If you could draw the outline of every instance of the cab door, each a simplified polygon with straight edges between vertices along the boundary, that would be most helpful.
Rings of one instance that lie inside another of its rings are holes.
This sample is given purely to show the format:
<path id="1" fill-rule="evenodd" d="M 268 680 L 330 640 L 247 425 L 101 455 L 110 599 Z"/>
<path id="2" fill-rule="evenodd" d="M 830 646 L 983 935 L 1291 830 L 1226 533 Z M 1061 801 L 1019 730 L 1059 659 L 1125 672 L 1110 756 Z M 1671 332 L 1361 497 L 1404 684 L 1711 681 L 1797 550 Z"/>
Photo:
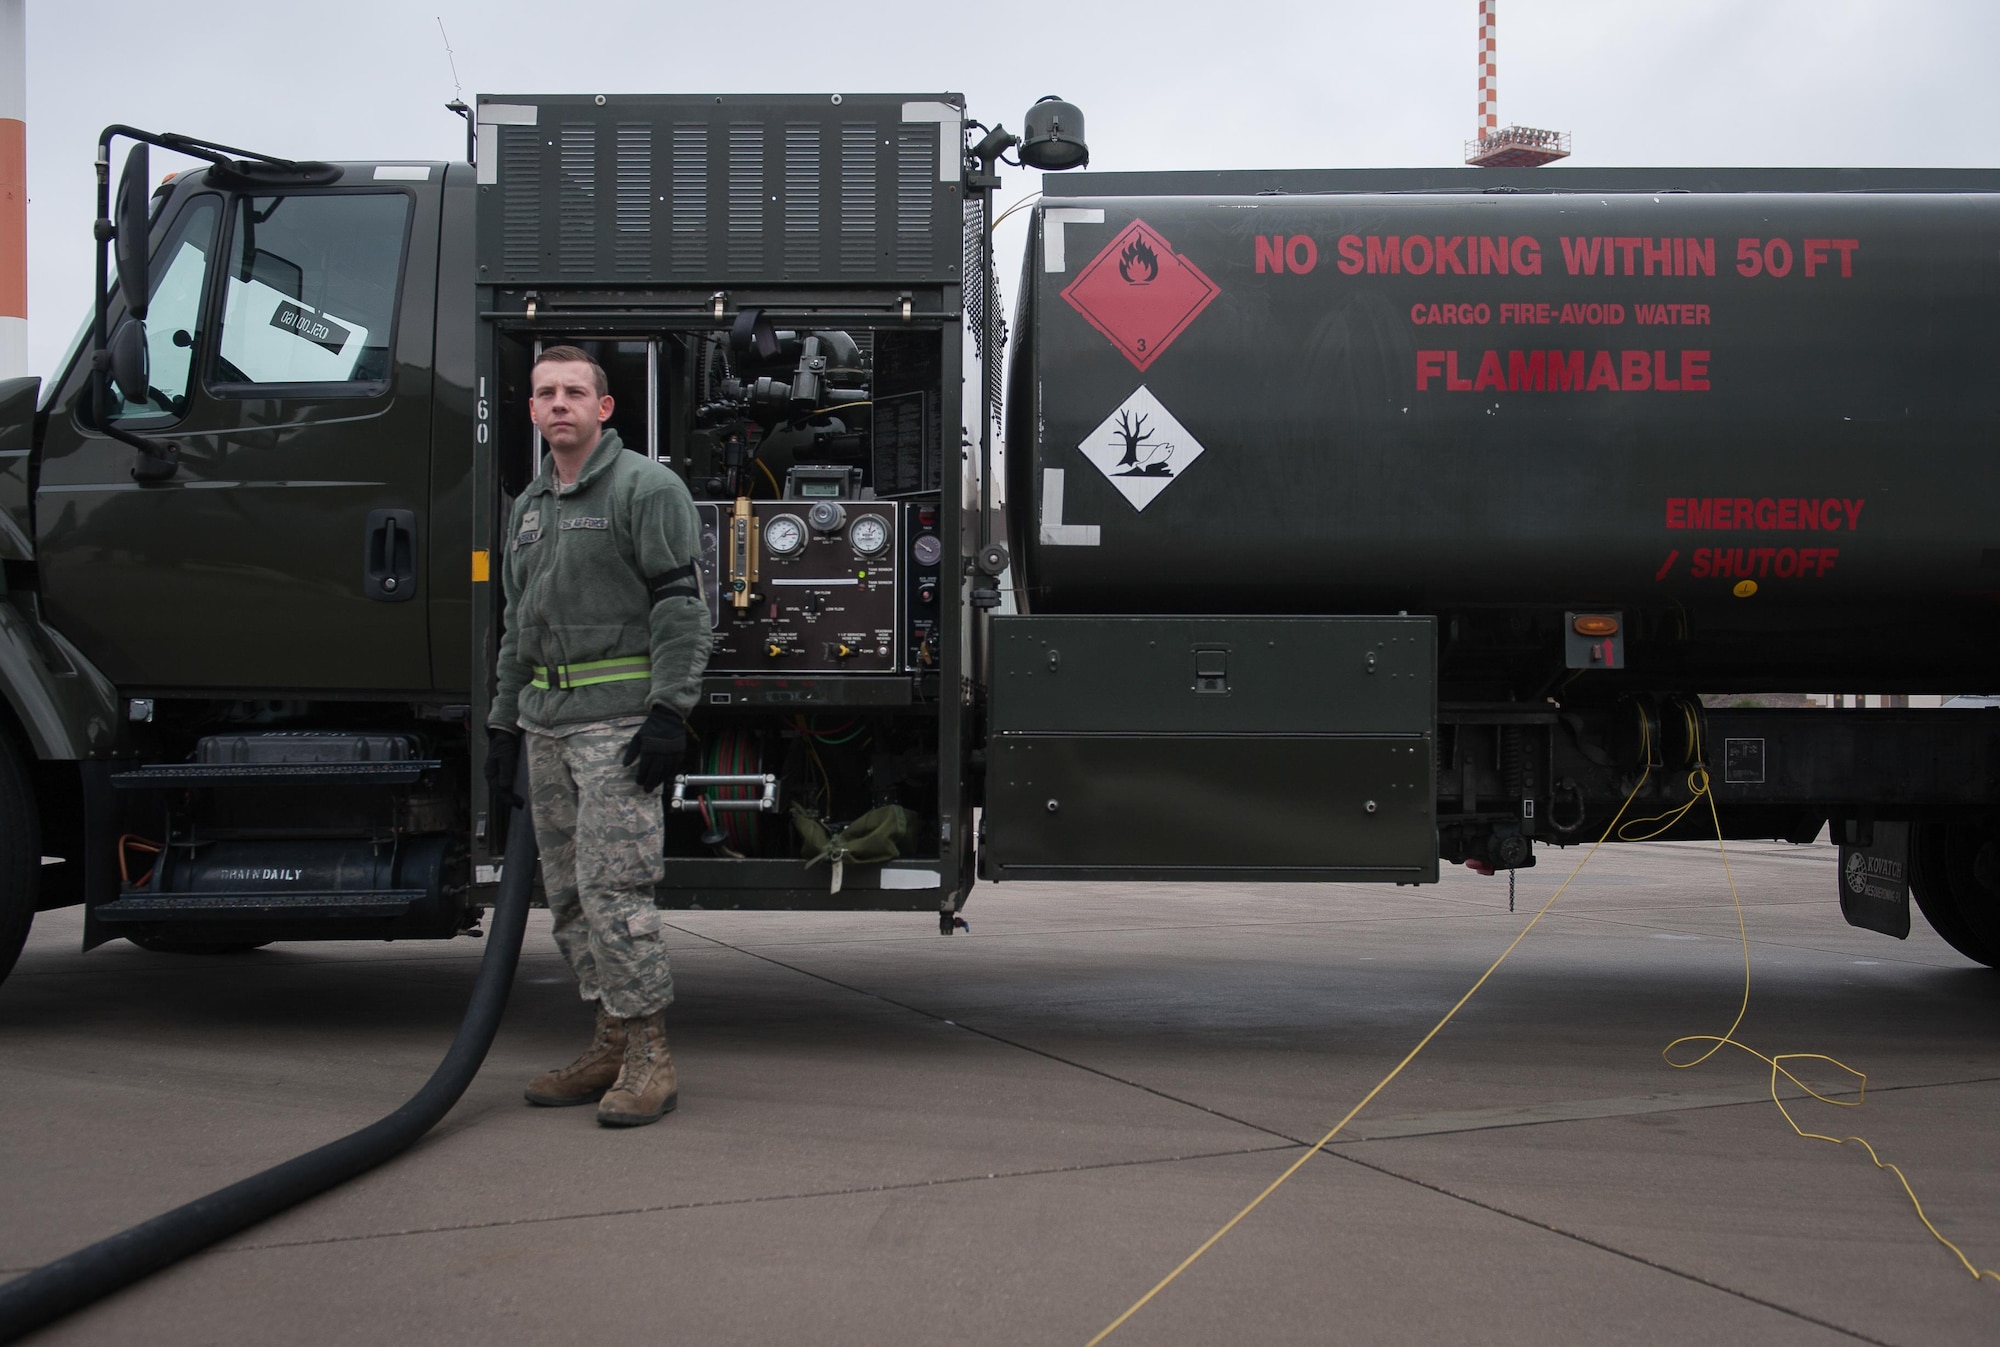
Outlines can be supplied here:
<path id="1" fill-rule="evenodd" d="M 119 685 L 144 690 L 423 690 L 431 686 L 425 597 L 438 188 L 345 181 L 331 189 L 178 193 L 156 217 L 148 332 L 152 387 L 145 401 L 112 407 L 120 427 L 178 445 L 180 470 L 163 484 L 132 480 L 133 451 L 94 428 L 84 359 L 77 362 L 50 417 L 38 490 L 37 537 L 49 620 Z"/>

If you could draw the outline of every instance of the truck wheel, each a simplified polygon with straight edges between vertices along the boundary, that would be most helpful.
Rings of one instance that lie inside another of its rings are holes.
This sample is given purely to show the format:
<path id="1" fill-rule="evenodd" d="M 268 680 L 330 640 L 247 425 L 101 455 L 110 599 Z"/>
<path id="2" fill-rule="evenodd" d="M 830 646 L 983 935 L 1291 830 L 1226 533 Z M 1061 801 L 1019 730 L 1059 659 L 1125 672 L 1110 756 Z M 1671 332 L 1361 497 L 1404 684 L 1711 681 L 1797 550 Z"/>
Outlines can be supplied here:
<path id="1" fill-rule="evenodd" d="M 37 908 L 40 876 L 40 838 L 38 809 L 23 754 L 10 734 L 0 729 L 0 981 L 10 972 L 23 946 Z"/>
<path id="2" fill-rule="evenodd" d="M 1911 850 L 1911 890 L 1921 911 L 1939 935 L 1966 957 L 1989 966 L 2000 967 L 2000 833 L 1986 825 L 1961 823 L 1925 823 L 1914 827 Z"/>

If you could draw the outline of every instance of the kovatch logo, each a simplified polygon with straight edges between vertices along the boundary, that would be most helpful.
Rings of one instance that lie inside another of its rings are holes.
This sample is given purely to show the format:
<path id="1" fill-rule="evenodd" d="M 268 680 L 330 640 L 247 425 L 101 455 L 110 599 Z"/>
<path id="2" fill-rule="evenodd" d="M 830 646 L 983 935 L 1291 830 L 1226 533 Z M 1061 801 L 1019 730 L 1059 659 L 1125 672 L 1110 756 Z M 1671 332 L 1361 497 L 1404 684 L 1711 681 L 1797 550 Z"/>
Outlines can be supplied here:
<path id="1" fill-rule="evenodd" d="M 1175 253 L 1167 240 L 1140 220 L 1134 220 L 1098 253 L 1061 295 L 1143 373 L 1219 293 L 1219 288 L 1188 259 Z"/>
<path id="2" fill-rule="evenodd" d="M 1205 451 L 1188 430 L 1142 384 L 1078 446 L 1080 452 L 1096 466 L 1136 510 L 1142 511 Z"/>

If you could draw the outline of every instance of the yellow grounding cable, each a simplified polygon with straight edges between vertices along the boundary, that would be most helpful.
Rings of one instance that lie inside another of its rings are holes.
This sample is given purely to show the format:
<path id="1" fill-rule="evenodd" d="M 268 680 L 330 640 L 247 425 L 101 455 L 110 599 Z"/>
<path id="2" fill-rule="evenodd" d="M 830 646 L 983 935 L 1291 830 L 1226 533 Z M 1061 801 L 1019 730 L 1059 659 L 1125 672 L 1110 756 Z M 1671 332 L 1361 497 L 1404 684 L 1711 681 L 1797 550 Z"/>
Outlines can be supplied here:
<path id="1" fill-rule="evenodd" d="M 1992 1279 L 2000 1283 L 2000 1273 L 1977 1267 L 1954 1242 L 1941 1233 L 1929 1218 L 1903 1171 L 1894 1163 L 1883 1161 L 1872 1144 L 1858 1135 L 1839 1137 L 1806 1130 L 1798 1123 L 1779 1094 L 1779 1080 L 1782 1076 L 1817 1101 L 1838 1107 L 1859 1108 L 1865 1101 L 1867 1076 L 1835 1058 L 1821 1053 L 1782 1053 L 1771 1057 L 1737 1040 L 1734 1035 L 1748 1013 L 1750 988 L 1750 950 L 1745 919 L 1724 843 L 1719 818 L 1706 771 L 1698 766 L 1690 775 L 1690 789 L 1696 793 L 1689 806 L 1706 797 L 1736 913 L 1744 959 L 1743 997 L 1734 1021 L 1723 1035 L 1686 1035 L 1667 1044 L 1660 1054 L 1669 1066 L 1682 1071 L 1704 1063 L 1725 1047 L 1735 1048 L 1770 1066 L 1770 1099 L 1798 1137 L 1842 1145 L 1852 1141 L 1861 1146 L 1877 1169 L 1893 1172 L 1911 1202 L 1919 1221 L 1958 1261 L 1975 1280 Z M 1830 1098 L 1802 1081 L 1783 1064 L 1796 1061 L 1823 1061 L 1859 1082 L 1856 1098 L 1850 1100 Z M 1686 1062 L 1674 1060 L 1673 1051 L 1682 1045 L 1708 1043 L 1707 1049 Z"/>
<path id="2" fill-rule="evenodd" d="M 1794 1053 L 1766 1056 L 1732 1038 L 1746 1016 L 1749 1002 L 1750 956 L 1747 928 L 1706 770 L 1700 763 L 1699 731 L 1689 733 L 1697 764 L 1687 778 L 1692 798 L 1667 814 L 1632 821 L 1627 827 L 1657 822 L 1662 826 L 1636 837 L 1627 837 L 1619 822 L 1650 779 L 1651 735 L 1643 716 L 1641 724 L 1642 754 L 1648 765 L 1602 834 L 1567 877 L 1506 948 L 1402 1060 L 1368 1091 L 1331 1129 L 1155 1285 L 1089 1340 L 1085 1347 L 1098 1347 L 1186 1271 L 1325 1147 L 1412 1063 L 1515 951 L 1615 831 L 1622 841 L 1646 840 L 1666 832 L 1705 797 L 1708 801 L 1738 922 L 1744 965 L 1744 993 L 1736 1018 L 1725 1035 L 1689 1035 L 1672 1041 L 1661 1054 L 1674 1069 L 1689 1069 L 1704 1063 L 1724 1046 L 1737 1048 L 1771 1065 L 1771 1097 L 1786 1120 L 1801 1137 L 1835 1143 L 1858 1142 L 1878 1167 L 1896 1174 L 1925 1228 L 1952 1253 L 1974 1278 L 2000 1280 L 2000 1274 L 1977 1267 L 1932 1224 L 1899 1166 L 1881 1160 L 1872 1145 L 1858 1136 L 1840 1138 L 1803 1130 L 1779 1098 L 1777 1080 L 1782 1075 L 1817 1100 L 1843 1107 L 1858 1107 L 1865 1099 L 1866 1075 L 1824 1054 Z M 1861 1081 L 1861 1097 L 1851 1101 L 1831 1099 L 1811 1089 L 1783 1066 L 1784 1061 L 1823 1060 Z M 1709 1049 L 1688 1062 L 1675 1062 L 1670 1054 L 1681 1044 L 1709 1042 Z"/>

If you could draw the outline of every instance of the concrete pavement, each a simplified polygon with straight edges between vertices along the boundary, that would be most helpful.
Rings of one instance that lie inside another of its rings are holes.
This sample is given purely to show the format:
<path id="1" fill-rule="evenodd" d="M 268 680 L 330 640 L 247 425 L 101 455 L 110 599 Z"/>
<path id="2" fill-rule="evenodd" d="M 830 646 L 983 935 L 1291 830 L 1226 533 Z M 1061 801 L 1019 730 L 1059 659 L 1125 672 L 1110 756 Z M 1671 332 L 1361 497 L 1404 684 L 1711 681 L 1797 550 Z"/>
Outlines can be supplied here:
<path id="1" fill-rule="evenodd" d="M 1504 880 L 1455 872 L 1426 890 L 1328 886 L 984 886 L 967 908 L 972 934 L 940 938 L 926 915 L 669 913 L 681 1000 L 669 1020 L 684 1103 L 658 1127 L 600 1130 L 585 1110 L 529 1110 L 519 1085 L 580 1047 L 589 1025 L 537 913 L 505 1026 L 481 1076 L 440 1130 L 399 1161 L 45 1332 L 38 1343 L 527 1343 L 581 1339 L 732 1343 L 1084 1343 L 1259 1191 L 1394 1064 L 1518 931 L 1582 853 L 1574 849 L 1522 874 L 1513 916 Z M 1669 1039 L 1727 1028 L 1742 992 L 1735 917 L 1712 844 L 1606 848 L 1487 988 L 1367 1113 L 1114 1337 L 1112 1343 L 1976 1343 L 2000 1337 L 2000 1283 L 1975 1283 L 1917 1221 L 1899 1187 L 1859 1150 L 1796 1138 L 1768 1099 L 1768 1068 L 1736 1052 L 1682 1073 L 1659 1059 Z M 379 1117 L 422 1081 L 451 1036 L 481 944 L 297 944 L 226 958 L 153 955 L 121 943 L 79 956 L 76 912 L 44 913 L 0 1003 L 0 1272 L 17 1272 Z M 1741 843 L 1731 849 L 1753 943 L 1752 1008 L 1738 1037 L 1766 1052 L 1826 1052 L 1870 1073 L 1866 1106 L 1794 1108 L 1816 1130 L 1864 1135 L 1906 1171 L 1938 1227 L 1984 1266 L 2000 1268 L 2000 977 L 1957 956 L 1918 919 L 1907 943 L 1845 927 L 1834 902 L 1834 849 Z"/>

